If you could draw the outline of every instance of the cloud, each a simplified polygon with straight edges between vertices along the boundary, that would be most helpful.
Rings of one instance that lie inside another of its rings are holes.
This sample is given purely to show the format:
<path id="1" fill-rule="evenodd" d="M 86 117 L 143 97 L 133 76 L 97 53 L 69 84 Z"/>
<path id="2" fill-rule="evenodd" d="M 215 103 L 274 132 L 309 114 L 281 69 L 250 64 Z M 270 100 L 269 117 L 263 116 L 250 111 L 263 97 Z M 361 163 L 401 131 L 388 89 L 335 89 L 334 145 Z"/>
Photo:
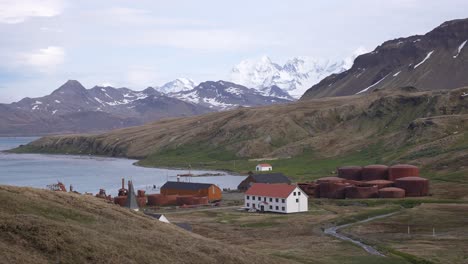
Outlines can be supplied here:
<path id="1" fill-rule="evenodd" d="M 64 62 L 65 56 L 65 52 L 64 48 L 56 46 L 49 46 L 49 47 L 32 52 L 28 53 L 23 53 L 19 55 L 18 62 L 21 65 L 29 66 L 40 72 L 46 73 L 50 73 L 55 71 L 57 67 Z"/>
<path id="2" fill-rule="evenodd" d="M 63 4 L 61 0 L 44 0 L 40 1 L 32 0 L 0 0 L 0 23 L 14 24 L 21 23 L 29 18 L 34 17 L 51 17 L 59 15 L 63 9 Z"/>
<path id="3" fill-rule="evenodd" d="M 126 83 L 131 87 L 139 87 L 137 88 L 147 87 L 152 85 L 157 82 L 157 77 L 155 69 L 151 68 L 152 67 L 140 66 L 132 66 L 129 70 L 126 75 Z"/>
<path id="4" fill-rule="evenodd" d="M 345 65 L 344 67 L 347 69 L 350 69 L 353 65 L 354 61 L 357 57 L 361 55 L 369 52 L 369 50 L 362 46 L 359 46 L 358 48 L 354 50 L 352 54 L 344 59 Z"/>

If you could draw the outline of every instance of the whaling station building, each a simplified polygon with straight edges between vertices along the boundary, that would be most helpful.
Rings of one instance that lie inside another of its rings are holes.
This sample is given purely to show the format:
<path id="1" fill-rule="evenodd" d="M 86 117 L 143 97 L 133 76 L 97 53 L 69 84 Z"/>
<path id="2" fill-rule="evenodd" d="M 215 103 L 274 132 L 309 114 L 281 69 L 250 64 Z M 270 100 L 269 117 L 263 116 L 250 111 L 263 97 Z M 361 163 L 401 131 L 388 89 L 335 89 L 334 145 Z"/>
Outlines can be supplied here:
<path id="1" fill-rule="evenodd" d="M 290 213 L 304 212 L 308 210 L 308 197 L 300 188 L 295 185 L 283 184 L 275 184 L 255 183 L 244 193 L 244 204 L 245 208 L 265 212 Z"/>
<path id="2" fill-rule="evenodd" d="M 260 164 L 259 163 L 256 167 L 256 171 L 272 171 L 272 165 L 264 163 Z"/>
<path id="3" fill-rule="evenodd" d="M 204 183 L 180 182 L 168 181 L 161 187 L 160 192 L 163 195 L 191 195 L 201 197 L 208 197 L 209 201 L 218 201 L 222 199 L 222 192 L 220 188 L 214 184 Z"/>
<path id="4" fill-rule="evenodd" d="M 241 191 L 247 191 L 252 184 L 257 183 L 262 183 L 275 184 L 282 183 L 287 184 L 291 184 L 291 180 L 288 177 L 281 173 L 272 173 L 268 174 L 251 174 L 238 185 L 238 190 Z"/>

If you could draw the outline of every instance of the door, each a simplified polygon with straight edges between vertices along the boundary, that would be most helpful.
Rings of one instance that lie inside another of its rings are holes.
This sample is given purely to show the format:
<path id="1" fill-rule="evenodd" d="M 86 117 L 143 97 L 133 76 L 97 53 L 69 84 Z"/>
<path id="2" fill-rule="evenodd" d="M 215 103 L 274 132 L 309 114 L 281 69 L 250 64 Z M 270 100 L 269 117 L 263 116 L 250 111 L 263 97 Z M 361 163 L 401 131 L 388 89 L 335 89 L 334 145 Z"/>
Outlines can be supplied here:
<path id="1" fill-rule="evenodd" d="M 260 208 L 261 212 L 264 212 L 264 205 L 261 205 Z"/>

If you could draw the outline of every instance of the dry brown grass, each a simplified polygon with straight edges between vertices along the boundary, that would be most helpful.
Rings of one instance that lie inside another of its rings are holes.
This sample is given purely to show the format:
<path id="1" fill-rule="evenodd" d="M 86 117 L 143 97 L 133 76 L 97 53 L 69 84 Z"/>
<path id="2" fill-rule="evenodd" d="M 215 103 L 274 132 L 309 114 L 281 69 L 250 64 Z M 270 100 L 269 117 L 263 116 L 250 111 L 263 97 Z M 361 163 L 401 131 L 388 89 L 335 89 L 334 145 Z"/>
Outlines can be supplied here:
<path id="1" fill-rule="evenodd" d="M 406 210 L 389 218 L 381 219 L 372 222 L 354 226 L 346 231 L 351 234 L 365 239 L 367 241 L 385 246 L 429 260 L 436 263 L 468 263 L 468 204 L 423 204 L 421 206 Z M 410 227 L 410 235 L 408 235 L 408 224 Z M 433 236 L 433 228 L 435 228 L 435 236 Z"/>
<path id="2" fill-rule="evenodd" d="M 146 216 L 141 213 L 131 211 L 103 201 L 97 198 L 67 193 L 61 193 L 35 189 L 4 186 L 0 186 L 0 250 L 1 254 L 0 263 L 188 263 L 284 263 L 273 257 L 260 254 L 239 246 L 226 245 L 214 240 L 190 233 L 173 225 L 162 223 Z"/>

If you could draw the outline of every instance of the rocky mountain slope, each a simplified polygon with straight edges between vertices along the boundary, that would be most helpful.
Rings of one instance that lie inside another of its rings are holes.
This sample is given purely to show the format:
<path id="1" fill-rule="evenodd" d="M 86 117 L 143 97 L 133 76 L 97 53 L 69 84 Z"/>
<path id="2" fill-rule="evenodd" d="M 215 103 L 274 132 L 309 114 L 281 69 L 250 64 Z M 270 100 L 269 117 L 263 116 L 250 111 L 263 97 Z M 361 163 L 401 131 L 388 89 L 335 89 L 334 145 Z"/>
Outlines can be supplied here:
<path id="1" fill-rule="evenodd" d="M 272 62 L 269 57 L 264 56 L 257 60 L 250 59 L 242 61 L 231 70 L 230 77 L 231 81 L 241 84 L 248 87 L 254 88 L 266 95 L 271 95 L 269 92 L 273 86 L 283 90 L 295 98 L 301 97 L 307 89 L 321 80 L 331 74 L 343 72 L 351 67 L 352 63 L 346 60 L 337 61 L 325 60 L 319 60 L 307 57 L 299 57 L 290 59 L 283 65 Z"/>
<path id="2" fill-rule="evenodd" d="M 91 89 L 84 88 L 78 81 L 70 80 L 49 95 L 38 98 L 25 98 L 18 102 L 10 104 L 1 104 L 0 123 L 0 135 L 38 135 L 52 133 L 77 133 L 102 131 L 143 124 L 147 122 L 169 117 L 194 115 L 213 111 L 208 108 L 198 105 L 191 104 L 162 94 L 152 88 L 148 88 L 142 91 L 135 91 L 125 88 L 102 87 L 96 86 Z"/>
<path id="3" fill-rule="evenodd" d="M 384 43 L 371 52 L 357 57 L 351 69 L 344 72 L 330 75 L 311 88 L 303 95 L 303 99 L 333 96 L 340 96 L 367 93 L 373 90 L 390 87 L 398 87 L 413 86 L 419 89 L 431 90 L 452 89 L 468 85 L 468 49 L 466 45 L 468 38 L 468 19 L 460 19 L 446 22 L 424 35 L 419 35 L 391 40 Z"/>
<path id="4" fill-rule="evenodd" d="M 136 91 L 126 88 L 119 88 L 96 86 L 90 89 L 85 89 L 78 81 L 70 80 L 49 95 L 37 98 L 25 98 L 20 101 L 9 104 L 0 104 L 0 134 L 5 136 L 12 135 L 16 136 L 39 135 L 54 133 L 74 133 L 97 132 L 138 125 L 164 118 L 196 115 L 214 111 L 226 110 L 243 106 L 256 106 L 288 102 L 293 99 L 276 86 L 271 88 L 268 96 L 251 89 L 229 82 L 206 82 L 192 88 L 193 81 L 179 79 L 158 89 L 167 93 L 160 92 L 150 87 L 142 91 Z"/>
<path id="5" fill-rule="evenodd" d="M 387 163 L 408 162 L 423 166 L 427 166 L 436 171 L 448 168 L 456 169 L 465 165 L 468 157 L 468 87 L 447 91 L 421 92 L 411 88 L 387 89 L 358 95 L 307 100 L 281 105 L 240 109 L 185 118 L 166 120 L 138 127 L 118 130 L 103 134 L 90 136 L 82 135 L 45 137 L 20 148 L 16 151 L 61 153 L 94 154 L 128 157 L 149 160 L 144 164 L 151 164 L 151 160 L 156 160 L 172 154 L 178 160 L 184 160 L 205 152 L 212 160 L 224 160 L 256 158 L 292 158 L 307 154 L 308 166 L 311 161 L 339 157 L 355 157 L 372 152 L 366 163 L 374 161 Z"/>
<path id="6" fill-rule="evenodd" d="M 155 219 L 133 211 L 108 203 L 101 199 L 90 196 L 28 188 L 0 186 L 0 229 L 1 233 L 0 240 L 1 263 L 149 263 L 284 263 L 285 259 L 278 260 L 240 247 L 225 245 L 218 241 L 206 238 L 186 231 L 174 225 L 160 222 Z"/>
<path id="7" fill-rule="evenodd" d="M 287 103 L 294 99 L 277 87 L 270 87 L 268 94 L 260 93 L 257 90 L 248 88 L 234 83 L 223 81 L 219 81 L 215 82 L 211 81 L 200 83 L 200 84 L 193 89 L 176 93 L 170 93 L 169 96 L 188 102 L 216 110 L 226 110 L 241 107 L 246 107 L 267 105 L 279 103 Z"/>

